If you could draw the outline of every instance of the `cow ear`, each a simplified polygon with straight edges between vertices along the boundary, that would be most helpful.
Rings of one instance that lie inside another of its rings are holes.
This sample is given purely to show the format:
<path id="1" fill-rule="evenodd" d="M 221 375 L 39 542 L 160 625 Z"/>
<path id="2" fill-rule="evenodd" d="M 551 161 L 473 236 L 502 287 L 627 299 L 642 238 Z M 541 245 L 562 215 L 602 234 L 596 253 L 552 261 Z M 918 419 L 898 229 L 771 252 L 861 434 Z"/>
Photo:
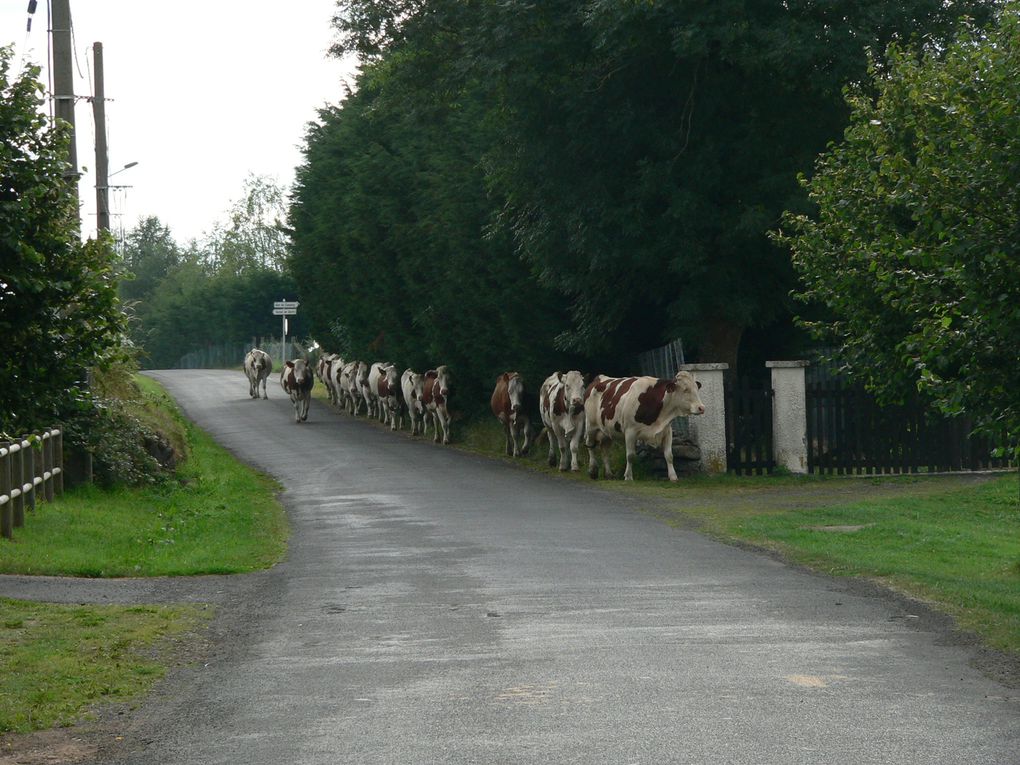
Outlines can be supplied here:
<path id="1" fill-rule="evenodd" d="M 697 388 L 700 389 L 702 388 L 702 384 L 700 381 L 696 381 Z"/>
<path id="2" fill-rule="evenodd" d="M 556 372 L 558 381 L 562 382 L 562 381 L 564 374 L 562 371 Z"/>

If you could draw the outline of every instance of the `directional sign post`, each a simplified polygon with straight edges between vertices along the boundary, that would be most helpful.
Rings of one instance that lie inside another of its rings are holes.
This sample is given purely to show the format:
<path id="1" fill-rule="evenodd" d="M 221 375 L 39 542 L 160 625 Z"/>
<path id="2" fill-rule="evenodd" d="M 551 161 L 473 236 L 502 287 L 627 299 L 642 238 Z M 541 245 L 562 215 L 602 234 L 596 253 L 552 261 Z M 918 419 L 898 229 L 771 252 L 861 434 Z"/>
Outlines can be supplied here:
<path id="1" fill-rule="evenodd" d="M 286 338 L 288 326 L 287 316 L 296 315 L 299 302 L 280 300 L 273 303 L 273 315 L 278 315 L 282 317 L 281 352 L 281 367 L 286 363 Z"/>

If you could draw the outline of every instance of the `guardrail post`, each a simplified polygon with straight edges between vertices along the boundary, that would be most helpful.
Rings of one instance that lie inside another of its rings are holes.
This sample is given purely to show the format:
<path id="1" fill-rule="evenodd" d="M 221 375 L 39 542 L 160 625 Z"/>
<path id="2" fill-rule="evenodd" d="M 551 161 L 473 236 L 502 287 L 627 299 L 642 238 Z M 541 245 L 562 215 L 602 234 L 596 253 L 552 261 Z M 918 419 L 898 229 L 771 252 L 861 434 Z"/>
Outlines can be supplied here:
<path id="1" fill-rule="evenodd" d="M 677 369 L 692 372 L 702 386 L 699 392 L 701 400 L 705 406 L 705 414 L 688 417 L 691 437 L 698 444 L 701 454 L 700 467 L 702 471 L 710 473 L 725 473 L 727 469 L 727 449 L 724 382 L 724 372 L 730 367 L 725 363 L 682 364 Z"/>
<path id="2" fill-rule="evenodd" d="M 35 451 L 31 442 L 32 438 L 32 434 L 28 434 L 22 437 L 22 444 L 29 444 L 24 450 L 23 464 L 24 470 L 22 478 L 22 484 L 29 487 L 25 493 L 25 506 L 30 511 L 34 511 L 36 504 L 36 490 L 37 462 L 35 458 Z"/>
<path id="3" fill-rule="evenodd" d="M 54 447 L 55 476 L 54 487 L 55 492 L 58 496 L 63 494 L 64 486 L 63 473 L 64 469 L 63 450 L 63 438 L 62 429 L 55 428 L 51 431 L 55 435 Z"/>
<path id="4" fill-rule="evenodd" d="M 773 391 L 773 440 L 776 465 L 784 468 L 793 473 L 802 474 L 808 472 L 807 433 L 805 368 L 809 365 L 809 361 L 798 360 L 794 361 L 767 361 L 765 366 L 771 370 Z"/>
<path id="5" fill-rule="evenodd" d="M 13 539 L 13 501 L 11 497 L 12 479 L 12 460 L 13 456 L 10 451 L 10 441 L 0 441 L 0 535 L 8 539 Z"/>

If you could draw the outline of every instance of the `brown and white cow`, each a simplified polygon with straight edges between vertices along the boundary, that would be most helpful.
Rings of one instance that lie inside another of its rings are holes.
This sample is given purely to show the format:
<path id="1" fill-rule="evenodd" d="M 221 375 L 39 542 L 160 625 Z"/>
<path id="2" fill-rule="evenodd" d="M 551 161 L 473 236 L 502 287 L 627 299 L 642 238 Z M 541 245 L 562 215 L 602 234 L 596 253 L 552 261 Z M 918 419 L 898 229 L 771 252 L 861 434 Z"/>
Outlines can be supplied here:
<path id="1" fill-rule="evenodd" d="M 305 359 L 287 360 L 281 372 L 281 385 L 290 398 L 295 409 L 295 422 L 303 422 L 307 420 L 312 390 L 314 383 L 314 372 Z"/>
<path id="2" fill-rule="evenodd" d="M 368 378 L 369 387 L 376 404 L 377 416 L 380 421 L 389 424 L 392 430 L 397 430 L 402 419 L 403 399 L 397 368 L 394 364 L 386 362 L 376 362 L 371 367 Z"/>
<path id="3" fill-rule="evenodd" d="M 490 402 L 492 412 L 503 425 L 505 434 L 505 448 L 507 454 L 516 457 L 527 453 L 530 446 L 530 421 L 527 409 L 527 395 L 523 378 L 518 372 L 505 372 L 497 378 L 495 386 Z M 517 440 L 523 436 L 523 444 L 519 446 Z"/>
<path id="4" fill-rule="evenodd" d="M 355 381 L 359 390 L 362 399 L 366 406 L 366 416 L 370 417 L 374 417 L 376 413 L 376 397 L 369 383 L 369 377 L 371 365 L 365 362 L 361 362 L 357 372 Z"/>
<path id="5" fill-rule="evenodd" d="M 423 420 L 425 412 L 422 400 L 424 385 L 424 376 L 408 368 L 403 372 L 400 382 L 404 403 L 409 415 L 411 434 L 416 435 L 423 432 Z"/>
<path id="6" fill-rule="evenodd" d="M 705 408 L 697 391 L 701 386 L 688 371 L 680 371 L 671 379 L 658 379 L 654 377 L 637 377 L 615 378 L 598 375 L 588 387 L 585 395 L 586 443 L 590 458 L 589 474 L 593 479 L 598 477 L 598 465 L 595 452 L 596 445 L 600 448 L 605 477 L 612 478 L 607 449 L 615 435 L 623 434 L 627 458 L 624 480 L 633 480 L 632 465 L 638 440 L 661 446 L 670 481 L 678 481 L 673 464 L 671 421 L 677 417 L 704 414 Z"/>
<path id="7" fill-rule="evenodd" d="M 249 396 L 254 399 L 259 399 L 258 389 L 260 384 L 262 388 L 262 398 L 267 399 L 266 381 L 272 370 L 272 360 L 268 353 L 258 348 L 253 348 L 246 356 L 244 360 L 244 370 L 250 385 Z"/>
<path id="8" fill-rule="evenodd" d="M 443 431 L 442 442 L 447 445 L 450 440 L 450 416 L 448 407 L 449 385 L 450 378 L 447 366 L 443 365 L 425 373 L 423 386 L 422 401 L 426 414 L 426 418 L 431 416 L 434 420 L 435 428 L 434 442 L 439 442 L 439 431 L 441 426 Z"/>
<path id="9" fill-rule="evenodd" d="M 315 368 L 316 376 L 324 386 L 326 388 L 329 400 L 332 405 L 338 405 L 337 393 L 332 384 L 332 380 L 334 373 L 334 367 L 339 366 L 342 362 L 338 354 L 329 354 L 325 353 L 320 356 Z"/>
<path id="10" fill-rule="evenodd" d="M 540 412 L 549 444 L 548 465 L 553 466 L 557 464 L 554 443 L 558 446 L 560 470 L 579 471 L 578 453 L 585 426 L 584 399 L 585 395 L 585 378 L 579 371 L 573 371 L 552 373 L 542 384 L 539 397 Z"/>

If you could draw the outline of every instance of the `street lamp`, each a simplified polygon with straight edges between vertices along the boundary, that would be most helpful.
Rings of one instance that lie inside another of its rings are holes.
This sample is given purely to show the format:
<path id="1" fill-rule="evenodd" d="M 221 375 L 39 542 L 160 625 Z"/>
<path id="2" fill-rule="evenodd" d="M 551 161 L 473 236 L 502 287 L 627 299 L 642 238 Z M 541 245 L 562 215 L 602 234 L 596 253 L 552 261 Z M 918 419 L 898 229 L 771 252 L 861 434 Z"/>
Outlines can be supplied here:
<path id="1" fill-rule="evenodd" d="M 126 164 L 121 168 L 108 175 L 108 178 L 113 176 L 119 173 L 138 165 L 138 161 L 133 161 Z"/>

